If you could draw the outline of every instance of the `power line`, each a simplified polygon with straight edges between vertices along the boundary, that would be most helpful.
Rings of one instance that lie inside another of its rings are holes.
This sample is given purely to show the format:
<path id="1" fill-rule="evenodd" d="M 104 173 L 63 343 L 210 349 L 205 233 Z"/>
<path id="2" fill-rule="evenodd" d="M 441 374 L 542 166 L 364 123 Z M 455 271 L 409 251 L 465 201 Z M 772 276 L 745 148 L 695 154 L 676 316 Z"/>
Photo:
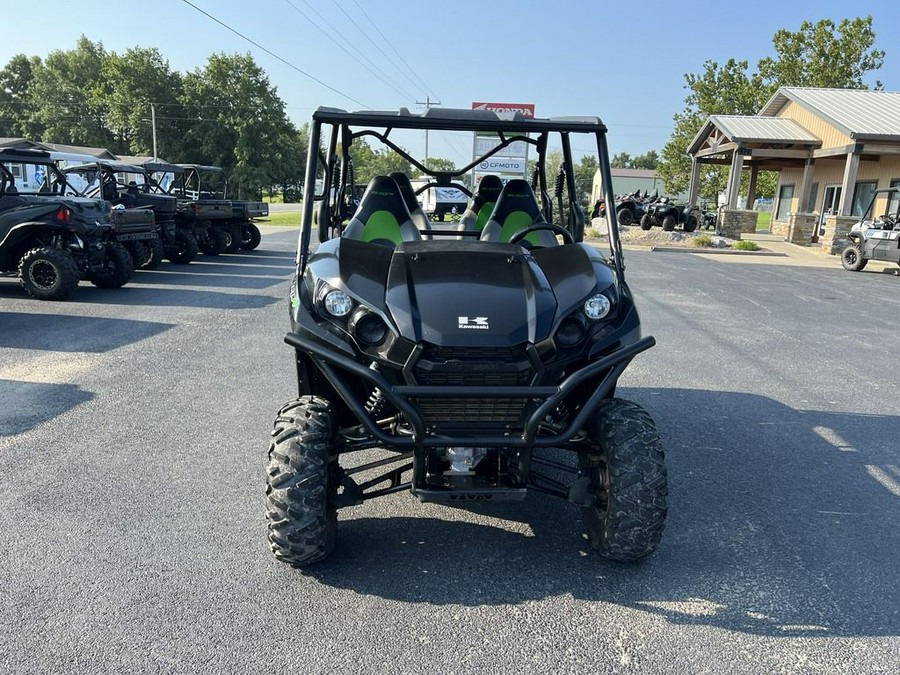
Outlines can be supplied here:
<path id="1" fill-rule="evenodd" d="M 367 105 L 361 102 L 349 95 L 339 90 L 310 74 L 264 47 L 260 44 L 198 7 L 188 0 L 182 0 L 183 2 L 220 25 L 263 51 L 284 64 L 308 78 L 321 85 L 327 89 L 367 109 L 371 109 Z"/>
<path id="2" fill-rule="evenodd" d="M 360 50 L 335 26 L 312 5 L 304 0 L 304 4 L 308 6 L 330 30 L 343 40 L 345 46 L 354 51 L 346 51 L 344 52 L 385 84 L 390 87 L 404 98 L 409 99 L 414 97 L 402 87 L 399 82 L 390 77 L 385 71 L 373 63 L 365 63 L 366 55 Z M 326 32 L 321 25 L 307 15 L 291 0 L 285 0 L 293 9 L 320 31 Z"/>
<path id="3" fill-rule="evenodd" d="M 361 12 L 384 41 L 388 44 L 391 49 L 405 66 L 405 70 L 392 61 L 392 64 L 409 77 L 410 72 L 416 78 L 421 86 L 423 86 L 427 93 L 436 98 L 438 98 L 434 91 L 430 89 L 423 79 L 414 71 L 394 45 L 393 41 L 389 40 L 357 0 L 353 0 L 354 3 Z M 415 82 L 412 83 L 417 86 Z"/>
<path id="4" fill-rule="evenodd" d="M 369 33 L 363 29 L 350 13 L 347 12 L 336 0 L 332 0 L 333 4 L 337 7 L 367 40 L 390 62 L 402 72 L 406 73 L 409 78 L 408 71 L 405 71 L 393 62 L 390 57 L 378 43 L 373 40 Z M 412 83 L 417 86 L 415 82 Z M 386 42 L 388 40 L 384 38 Z"/>

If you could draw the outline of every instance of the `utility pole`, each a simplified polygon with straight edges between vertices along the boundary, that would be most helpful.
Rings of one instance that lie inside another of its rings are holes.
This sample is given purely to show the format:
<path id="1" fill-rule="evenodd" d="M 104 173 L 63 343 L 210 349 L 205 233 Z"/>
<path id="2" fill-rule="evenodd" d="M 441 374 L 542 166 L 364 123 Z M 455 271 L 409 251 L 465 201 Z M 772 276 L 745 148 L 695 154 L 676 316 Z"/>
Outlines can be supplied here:
<path id="1" fill-rule="evenodd" d="M 441 101 L 432 101 L 429 96 L 426 96 L 426 102 L 416 101 L 416 104 L 425 107 L 426 111 L 432 107 L 441 105 Z M 429 154 L 428 131 L 426 128 L 425 133 L 425 158 L 424 163 L 427 167 L 427 165 Z"/>
<path id="2" fill-rule="evenodd" d="M 153 153 L 153 157 L 154 161 L 157 161 L 157 143 L 156 126 L 155 107 L 155 103 L 150 102 L 151 112 L 152 138 Z"/>

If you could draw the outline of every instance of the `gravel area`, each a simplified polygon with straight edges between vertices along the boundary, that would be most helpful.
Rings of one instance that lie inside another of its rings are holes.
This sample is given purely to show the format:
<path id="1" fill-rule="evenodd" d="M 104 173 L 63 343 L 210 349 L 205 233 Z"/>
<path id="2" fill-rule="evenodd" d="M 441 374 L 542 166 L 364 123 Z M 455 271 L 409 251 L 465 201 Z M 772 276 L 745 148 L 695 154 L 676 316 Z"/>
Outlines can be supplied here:
<path id="1" fill-rule="evenodd" d="M 693 241 L 699 236 L 708 235 L 712 240 L 712 247 L 719 248 L 731 248 L 735 240 L 715 235 L 712 231 L 699 230 L 689 233 L 677 230 L 669 232 L 664 231 L 660 228 L 656 227 L 646 231 L 637 226 L 620 227 L 620 238 L 623 245 L 640 246 L 659 246 L 693 248 L 699 247 Z M 591 229 L 600 236 L 590 238 L 601 240 L 606 240 L 605 229 L 602 225 Z"/>

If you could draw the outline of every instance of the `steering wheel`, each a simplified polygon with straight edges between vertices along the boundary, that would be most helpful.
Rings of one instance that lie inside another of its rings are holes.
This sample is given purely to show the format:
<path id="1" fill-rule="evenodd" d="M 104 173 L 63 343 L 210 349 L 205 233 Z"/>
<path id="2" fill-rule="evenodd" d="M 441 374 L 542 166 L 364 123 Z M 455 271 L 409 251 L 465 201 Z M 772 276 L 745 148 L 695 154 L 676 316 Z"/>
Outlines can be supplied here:
<path id="1" fill-rule="evenodd" d="M 558 225 L 547 223 L 538 223 L 521 229 L 516 232 L 509 238 L 508 243 L 515 244 L 519 242 L 532 232 L 541 231 L 549 231 L 564 237 L 565 243 L 574 244 L 574 239 L 571 233 L 564 228 Z"/>

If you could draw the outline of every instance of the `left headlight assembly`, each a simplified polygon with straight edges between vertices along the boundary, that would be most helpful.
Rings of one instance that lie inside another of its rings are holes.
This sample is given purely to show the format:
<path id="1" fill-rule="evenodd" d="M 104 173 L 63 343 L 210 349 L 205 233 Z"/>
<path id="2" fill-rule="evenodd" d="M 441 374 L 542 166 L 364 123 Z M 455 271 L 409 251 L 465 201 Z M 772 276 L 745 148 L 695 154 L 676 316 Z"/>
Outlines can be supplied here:
<path id="1" fill-rule="evenodd" d="M 354 302 L 347 293 L 339 289 L 326 289 L 322 297 L 322 305 L 325 311 L 332 317 L 342 319 L 348 316 L 354 308 Z"/>

